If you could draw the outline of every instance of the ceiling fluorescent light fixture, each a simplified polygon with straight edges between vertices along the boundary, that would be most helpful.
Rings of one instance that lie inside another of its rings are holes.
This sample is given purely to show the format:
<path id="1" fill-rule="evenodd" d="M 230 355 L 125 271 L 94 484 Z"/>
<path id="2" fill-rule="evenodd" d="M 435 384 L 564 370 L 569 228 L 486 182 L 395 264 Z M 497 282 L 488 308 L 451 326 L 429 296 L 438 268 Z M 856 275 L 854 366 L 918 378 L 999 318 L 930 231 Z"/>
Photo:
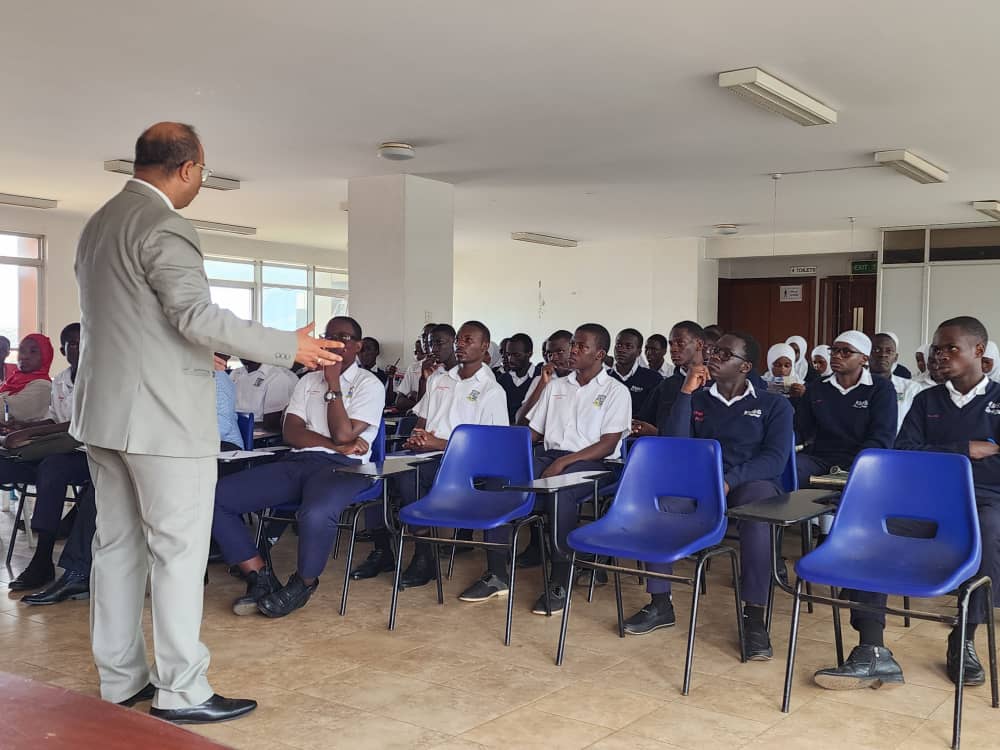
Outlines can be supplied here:
<path id="1" fill-rule="evenodd" d="M 58 204 L 57 200 L 1 193 L 0 194 L 0 204 L 23 207 L 45 209 L 49 209 L 56 208 Z"/>
<path id="2" fill-rule="evenodd" d="M 511 232 L 511 239 L 521 241 L 559 247 L 578 247 L 578 241 L 571 239 L 529 232 Z"/>
<path id="3" fill-rule="evenodd" d="M 947 181 L 949 177 L 948 172 L 905 149 L 897 149 L 874 152 L 875 163 L 891 168 L 921 184 L 941 183 Z"/>
<path id="4" fill-rule="evenodd" d="M 247 236 L 255 236 L 257 232 L 256 227 L 229 224 L 209 221 L 197 220 L 191 219 L 190 223 L 197 228 L 202 230 L 228 233 Z"/>
<path id="5" fill-rule="evenodd" d="M 204 184 L 205 187 L 224 191 L 240 189 L 241 184 L 239 180 L 231 178 L 213 175 L 208 178 Z M 104 170 L 110 172 L 124 174 L 130 176 L 134 174 L 134 163 L 130 160 L 117 159 L 115 160 L 109 160 L 104 162 Z"/>
<path id="6" fill-rule="evenodd" d="M 748 99 L 756 105 L 806 126 L 837 123 L 837 112 L 816 99 L 758 68 L 752 67 L 719 73 L 718 85 Z"/>
<path id="7" fill-rule="evenodd" d="M 1000 220 L 1000 202 L 990 200 L 992 201 L 976 201 L 972 203 L 973 208 L 995 220 Z"/>

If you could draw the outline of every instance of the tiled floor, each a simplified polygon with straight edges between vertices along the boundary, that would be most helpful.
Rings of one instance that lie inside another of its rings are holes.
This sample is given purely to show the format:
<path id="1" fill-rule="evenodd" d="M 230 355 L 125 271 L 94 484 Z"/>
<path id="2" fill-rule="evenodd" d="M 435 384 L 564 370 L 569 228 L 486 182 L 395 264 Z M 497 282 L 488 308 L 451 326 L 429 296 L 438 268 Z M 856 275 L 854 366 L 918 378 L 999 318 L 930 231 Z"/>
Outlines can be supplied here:
<path id="1" fill-rule="evenodd" d="M 244 588 L 220 566 L 211 566 L 202 634 L 212 653 L 211 681 L 218 693 L 258 699 L 261 708 L 241 721 L 195 730 L 235 748 L 276 750 L 323 748 L 585 748 L 627 750 L 734 748 L 948 748 L 953 692 L 943 670 L 945 626 L 919 621 L 907 630 L 893 617 L 886 641 L 904 667 L 907 685 L 896 690 L 828 692 L 813 685 L 811 671 L 834 660 L 829 609 L 803 615 L 792 708 L 787 716 L 779 708 L 790 607 L 788 597 L 779 593 L 774 641 L 776 657 L 772 662 L 740 664 L 736 650 L 733 601 L 719 564 L 711 576 L 708 596 L 702 598 L 691 695 L 680 696 L 690 592 L 677 588 L 678 626 L 639 638 L 617 638 L 613 589 L 599 589 L 591 605 L 577 588 L 565 665 L 553 666 L 559 619 L 534 616 L 528 610 L 540 590 L 537 570 L 521 577 L 511 647 L 502 646 L 504 603 L 463 604 L 454 598 L 480 571 L 480 553 L 460 557 L 454 580 L 445 582 L 446 604 L 437 606 L 433 586 L 403 592 L 396 632 L 386 631 L 390 577 L 353 584 L 347 617 L 337 615 L 344 558 L 332 562 L 309 606 L 282 620 L 233 616 L 228 605 Z M 89 655 L 87 602 L 71 602 L 49 608 L 27 608 L 14 597 L 0 601 L 0 669 L 96 695 L 96 674 Z M 988 687 L 966 691 L 963 748 L 994 748 L 1000 745 L 1000 711 L 990 709 Z M 280 575 L 288 576 L 293 566 L 294 536 L 288 535 L 274 552 Z M 647 600 L 632 578 L 624 586 L 625 608 L 630 614 Z M 14 573 L 26 563 L 27 545 L 19 540 Z M 0 514 L 0 538 L 8 539 L 10 514 Z M 985 657 L 985 633 L 981 633 L 980 652 Z"/>

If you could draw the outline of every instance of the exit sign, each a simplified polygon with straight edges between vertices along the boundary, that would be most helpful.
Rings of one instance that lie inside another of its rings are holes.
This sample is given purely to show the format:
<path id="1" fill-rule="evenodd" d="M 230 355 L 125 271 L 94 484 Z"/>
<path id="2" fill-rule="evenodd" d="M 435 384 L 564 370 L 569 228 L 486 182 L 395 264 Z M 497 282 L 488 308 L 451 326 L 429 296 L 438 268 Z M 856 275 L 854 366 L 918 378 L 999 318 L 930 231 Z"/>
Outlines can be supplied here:
<path id="1" fill-rule="evenodd" d="M 877 273 L 877 260 L 863 260 L 861 261 L 851 261 L 851 274 L 856 275 L 873 274 Z"/>

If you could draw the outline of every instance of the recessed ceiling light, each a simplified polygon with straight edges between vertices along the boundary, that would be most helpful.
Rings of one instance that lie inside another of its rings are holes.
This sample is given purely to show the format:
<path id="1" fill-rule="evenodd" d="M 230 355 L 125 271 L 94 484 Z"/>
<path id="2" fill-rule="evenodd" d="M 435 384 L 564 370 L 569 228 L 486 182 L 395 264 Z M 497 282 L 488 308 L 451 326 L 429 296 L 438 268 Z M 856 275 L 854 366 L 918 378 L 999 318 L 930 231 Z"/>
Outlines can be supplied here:
<path id="1" fill-rule="evenodd" d="M 874 156 L 876 163 L 889 167 L 910 178 L 922 184 L 939 183 L 946 182 L 949 177 L 948 172 L 917 155 L 905 149 L 897 149 L 874 152 Z"/>
<path id="2" fill-rule="evenodd" d="M 45 209 L 49 209 L 56 208 L 58 204 L 57 200 L 17 195 L 0 193 L 0 204 L 23 207 Z"/>
<path id="3" fill-rule="evenodd" d="M 240 189 L 241 184 L 238 179 L 212 175 L 204 182 L 204 187 L 214 189 L 227 191 Z M 104 170 L 110 172 L 124 174 L 131 176 L 134 174 L 134 164 L 132 160 L 117 159 L 115 160 L 109 160 L 104 162 Z"/>
<path id="4" fill-rule="evenodd" d="M 381 158 L 394 161 L 408 160 L 414 158 L 415 154 L 415 150 L 413 146 L 407 143 L 399 142 L 384 142 L 378 146 L 377 153 Z"/>
<path id="5" fill-rule="evenodd" d="M 989 201 L 978 201 L 972 202 L 973 208 L 995 220 L 1000 220 L 1000 202 L 991 200 Z"/>
<path id="6" fill-rule="evenodd" d="M 190 219 L 190 223 L 197 228 L 203 230 L 228 233 L 247 236 L 255 236 L 257 232 L 257 228 L 250 226 L 234 225 L 224 223 Z"/>
<path id="7" fill-rule="evenodd" d="M 514 240 L 559 247 L 578 247 L 578 241 L 571 239 L 529 232 L 512 232 L 510 237 Z"/>
<path id="8" fill-rule="evenodd" d="M 837 123 L 838 113 L 818 100 L 756 67 L 723 72 L 718 75 L 718 85 L 746 98 L 757 105 L 805 126 Z"/>
<path id="9" fill-rule="evenodd" d="M 740 225 L 731 223 L 724 223 L 715 225 L 714 226 L 715 232 L 717 235 L 728 236 L 738 234 Z"/>

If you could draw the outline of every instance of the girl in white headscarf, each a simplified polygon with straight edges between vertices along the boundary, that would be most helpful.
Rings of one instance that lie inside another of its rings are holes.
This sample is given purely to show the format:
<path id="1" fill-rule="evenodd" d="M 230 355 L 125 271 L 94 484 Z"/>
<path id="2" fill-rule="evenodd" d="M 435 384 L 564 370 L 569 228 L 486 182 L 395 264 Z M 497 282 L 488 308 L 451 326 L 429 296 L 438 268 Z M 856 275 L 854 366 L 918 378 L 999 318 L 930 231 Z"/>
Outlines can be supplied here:
<path id="1" fill-rule="evenodd" d="M 994 341 L 989 341 L 983 356 L 983 370 L 985 375 L 994 381 L 1000 382 L 1000 349 Z"/>
<path id="2" fill-rule="evenodd" d="M 930 354 L 930 344 L 925 343 L 917 350 L 915 358 L 919 372 L 914 376 L 913 380 L 925 388 L 933 387 L 936 384 L 931 377 L 928 369 Z"/>
<path id="3" fill-rule="evenodd" d="M 794 369 L 795 353 L 792 347 L 784 342 L 772 346 L 768 349 L 766 357 L 767 365 L 767 370 L 762 376 L 763 380 L 768 383 L 768 389 L 773 392 L 788 393 L 790 386 L 803 382 L 797 375 Z"/>
<path id="4" fill-rule="evenodd" d="M 827 378 L 833 374 L 830 364 L 830 347 L 827 345 L 819 345 L 812 350 L 811 357 L 813 367 L 819 374 L 821 378 Z"/>
<path id="5" fill-rule="evenodd" d="M 803 337 L 795 335 L 786 339 L 785 343 L 793 348 L 795 356 L 793 364 L 794 370 L 800 382 L 804 383 L 808 375 L 810 366 L 807 358 L 808 348 L 807 342 Z"/>

